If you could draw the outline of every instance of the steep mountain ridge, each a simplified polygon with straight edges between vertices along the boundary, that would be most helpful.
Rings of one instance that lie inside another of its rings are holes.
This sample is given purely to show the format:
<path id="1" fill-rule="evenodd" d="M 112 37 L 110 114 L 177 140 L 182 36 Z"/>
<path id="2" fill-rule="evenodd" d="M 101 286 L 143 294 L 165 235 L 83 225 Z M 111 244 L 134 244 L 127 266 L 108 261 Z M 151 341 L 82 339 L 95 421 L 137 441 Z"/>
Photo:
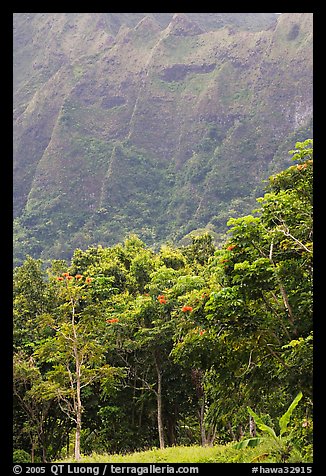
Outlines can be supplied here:
<path id="1" fill-rule="evenodd" d="M 133 230 L 151 244 L 170 238 L 178 239 L 192 229 L 209 225 L 219 233 L 224 231 L 226 218 L 232 213 L 242 213 L 251 207 L 262 180 L 272 170 L 285 166 L 284 151 L 293 146 L 293 142 L 311 133 L 312 103 L 312 14 L 282 14 L 276 23 L 275 17 L 257 17 L 253 31 L 236 23 L 217 27 L 219 16 L 231 14 L 15 14 L 14 55 L 14 189 L 15 231 L 18 261 L 27 252 L 35 256 L 68 257 L 73 247 L 96 243 L 111 244 Z M 258 27 L 258 20 L 264 20 L 264 26 Z"/>

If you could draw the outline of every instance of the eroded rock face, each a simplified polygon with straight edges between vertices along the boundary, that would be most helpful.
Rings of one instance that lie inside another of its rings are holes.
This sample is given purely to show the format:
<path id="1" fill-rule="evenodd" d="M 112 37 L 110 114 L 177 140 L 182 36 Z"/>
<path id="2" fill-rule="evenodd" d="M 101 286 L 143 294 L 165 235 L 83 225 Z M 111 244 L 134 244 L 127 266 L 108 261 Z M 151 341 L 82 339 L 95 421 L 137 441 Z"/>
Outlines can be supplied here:
<path id="1" fill-rule="evenodd" d="M 203 31 L 198 24 L 190 20 L 188 16 L 184 14 L 175 14 L 172 19 L 169 26 L 169 30 L 170 34 L 178 36 L 194 36 L 203 33 Z"/>
<path id="2" fill-rule="evenodd" d="M 141 19 L 137 25 L 135 27 L 135 31 L 137 32 L 141 32 L 145 34 L 148 34 L 149 32 L 153 33 L 157 33 L 161 29 L 159 24 L 158 23 L 154 18 L 149 16 L 145 16 L 145 17 Z"/>
<path id="3" fill-rule="evenodd" d="M 214 64 L 189 64 L 191 65 L 183 64 L 175 64 L 163 70 L 160 76 L 162 80 L 169 82 L 174 81 L 182 81 L 187 75 L 192 73 L 203 74 L 208 73 L 214 70 L 216 65 Z"/>
<path id="4" fill-rule="evenodd" d="M 205 30 L 205 16 L 196 24 L 195 14 L 136 14 L 123 24 L 123 14 L 38 14 L 17 14 L 14 65 L 15 86 L 14 131 L 14 200 L 15 214 L 26 253 L 62 258 L 61 250 L 96 243 L 111 244 L 123 238 L 128 231 L 134 231 L 150 243 L 157 243 L 212 222 L 221 233 L 230 209 L 241 213 L 241 206 L 247 203 L 249 211 L 255 206 L 254 194 L 262 179 L 268 177 L 277 150 L 278 166 L 286 165 L 287 152 L 295 140 L 304 140 L 311 131 L 312 103 L 312 14 L 282 14 L 276 25 L 262 31 L 243 29 L 238 26 L 216 28 L 210 13 L 207 18 L 210 22 Z M 69 237 L 59 246 L 56 241 L 58 234 L 65 235 L 69 223 Z M 41 245 L 32 249 L 28 244 L 41 241 Z M 282 149 L 285 159 L 280 160 Z"/>
<path id="5" fill-rule="evenodd" d="M 106 97 L 102 100 L 101 105 L 106 109 L 108 109 L 120 106 L 126 103 L 126 99 L 123 97 L 119 96 L 115 96 L 113 97 Z"/>

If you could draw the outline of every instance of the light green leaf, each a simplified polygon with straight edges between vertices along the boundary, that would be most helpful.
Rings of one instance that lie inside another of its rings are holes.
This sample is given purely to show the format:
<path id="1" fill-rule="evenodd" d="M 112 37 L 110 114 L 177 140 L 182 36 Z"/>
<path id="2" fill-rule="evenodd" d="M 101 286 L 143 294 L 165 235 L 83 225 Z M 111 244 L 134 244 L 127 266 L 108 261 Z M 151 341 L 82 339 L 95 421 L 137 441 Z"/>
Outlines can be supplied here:
<path id="1" fill-rule="evenodd" d="M 249 413 L 254 419 L 259 429 L 266 432 L 275 439 L 278 440 L 278 439 L 274 430 L 270 427 L 265 424 L 264 423 L 258 415 L 249 407 L 247 407 Z"/>
<path id="2" fill-rule="evenodd" d="M 255 447 L 259 445 L 263 440 L 263 438 L 258 437 L 254 437 L 252 438 L 246 439 L 239 442 L 234 445 L 234 448 L 238 449 L 242 449 L 248 447 Z"/>
<path id="3" fill-rule="evenodd" d="M 279 420 L 280 432 L 280 436 L 281 436 L 287 431 L 287 427 L 290 420 L 291 415 L 301 399 L 303 395 L 301 390 L 290 405 L 288 409 L 282 416 Z"/>

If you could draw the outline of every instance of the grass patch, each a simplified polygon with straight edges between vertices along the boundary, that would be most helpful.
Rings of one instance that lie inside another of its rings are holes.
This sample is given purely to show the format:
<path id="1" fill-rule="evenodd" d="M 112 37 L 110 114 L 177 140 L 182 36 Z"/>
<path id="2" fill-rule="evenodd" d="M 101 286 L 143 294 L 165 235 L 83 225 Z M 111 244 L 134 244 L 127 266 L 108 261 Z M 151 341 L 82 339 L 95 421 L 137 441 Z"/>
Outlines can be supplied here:
<path id="1" fill-rule="evenodd" d="M 236 449 L 234 443 L 230 443 L 225 445 L 216 445 L 212 447 L 204 447 L 197 445 L 168 447 L 163 450 L 155 448 L 145 451 L 126 454 L 95 454 L 82 456 L 80 463 L 212 463 L 261 462 L 270 463 L 281 462 L 281 457 L 272 440 L 267 439 L 255 448 L 244 448 L 240 450 Z M 303 462 L 303 457 L 293 449 L 287 462 L 296 463 Z M 66 463 L 76 461 L 70 458 L 60 461 Z"/>
<path id="2" fill-rule="evenodd" d="M 162 43 L 167 51 L 168 51 L 170 63 L 172 64 L 175 62 L 187 63 L 191 57 L 194 53 L 196 49 L 200 44 L 200 39 L 196 36 L 183 36 L 169 35 L 163 39 Z"/>
<path id="3" fill-rule="evenodd" d="M 75 80 L 79 80 L 83 75 L 84 74 L 84 70 L 83 66 L 77 64 L 73 66 L 73 75 L 75 79 Z"/>

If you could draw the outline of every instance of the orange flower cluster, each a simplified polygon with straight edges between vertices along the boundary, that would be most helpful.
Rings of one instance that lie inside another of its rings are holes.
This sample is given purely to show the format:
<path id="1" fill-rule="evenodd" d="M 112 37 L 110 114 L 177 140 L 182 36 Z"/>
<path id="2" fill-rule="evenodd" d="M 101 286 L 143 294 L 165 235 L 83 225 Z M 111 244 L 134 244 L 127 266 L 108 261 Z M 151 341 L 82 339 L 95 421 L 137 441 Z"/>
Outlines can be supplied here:
<path id="1" fill-rule="evenodd" d="M 120 321 L 119 320 L 118 318 L 110 318 L 112 319 L 107 319 L 106 322 L 110 324 L 112 323 L 116 323 Z"/>
<path id="2" fill-rule="evenodd" d="M 205 329 L 201 329 L 201 328 L 197 326 L 198 327 L 193 328 L 191 331 L 191 333 L 200 335 L 201 337 L 206 331 Z"/>
<path id="3" fill-rule="evenodd" d="M 80 274 L 76 274 L 75 276 L 70 275 L 68 272 L 66 272 L 61 274 L 63 275 L 56 278 L 58 281 L 63 281 L 64 279 L 69 280 L 75 279 L 77 280 L 81 280 L 83 277 L 84 276 Z M 92 278 L 88 277 L 86 277 L 85 281 L 88 285 L 92 280 Z"/>
<path id="4" fill-rule="evenodd" d="M 236 246 L 237 245 L 230 245 L 226 248 L 228 251 L 232 251 Z"/>
<path id="5" fill-rule="evenodd" d="M 167 301 L 164 295 L 159 295 L 158 298 L 157 298 L 161 305 L 162 304 L 166 304 L 167 302 Z"/>
<path id="6" fill-rule="evenodd" d="M 302 163 L 304 164 L 297 164 L 297 169 L 300 170 L 305 169 L 307 167 L 307 163 Z"/>
<path id="7" fill-rule="evenodd" d="M 63 275 L 59 277 L 57 277 L 58 282 L 59 281 L 63 281 L 64 279 L 68 280 L 73 279 L 73 275 L 72 277 L 68 272 L 66 272 L 61 274 Z"/>
<path id="8" fill-rule="evenodd" d="M 183 311 L 181 312 L 190 312 L 194 309 L 190 306 L 183 306 L 181 310 Z"/>

